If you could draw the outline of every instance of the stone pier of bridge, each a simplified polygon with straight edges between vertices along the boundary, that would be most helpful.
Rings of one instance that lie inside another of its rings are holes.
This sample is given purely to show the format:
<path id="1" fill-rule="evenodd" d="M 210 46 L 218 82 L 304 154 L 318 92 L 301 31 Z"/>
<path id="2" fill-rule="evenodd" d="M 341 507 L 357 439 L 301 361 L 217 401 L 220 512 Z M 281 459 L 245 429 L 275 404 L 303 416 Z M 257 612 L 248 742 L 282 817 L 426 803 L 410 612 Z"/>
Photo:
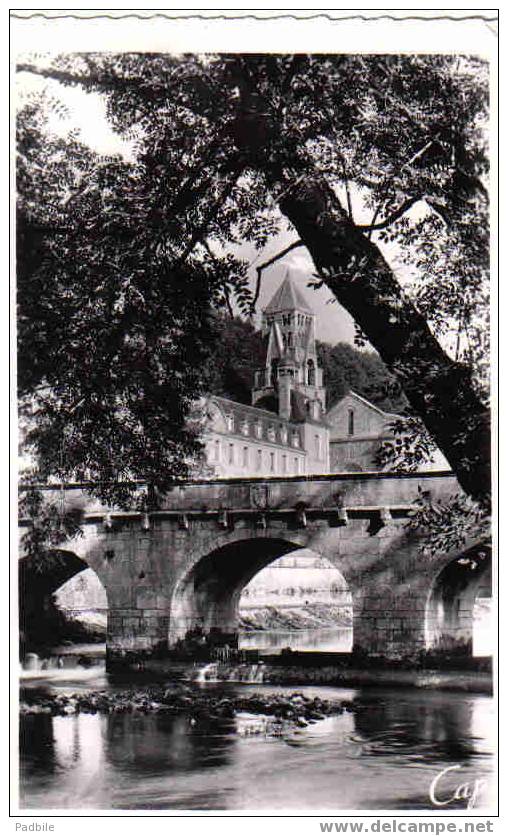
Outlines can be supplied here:
<path id="1" fill-rule="evenodd" d="M 424 554 L 420 537 L 406 525 L 417 497 L 424 491 L 435 501 L 444 501 L 460 491 L 451 472 L 407 474 L 351 474 L 265 479 L 230 479 L 182 483 L 170 490 L 158 508 L 148 513 L 109 509 L 92 500 L 79 484 L 65 486 L 65 507 L 81 510 L 83 535 L 61 545 L 61 555 L 70 555 L 69 568 L 77 558 L 95 571 L 108 594 L 108 657 L 140 656 L 163 652 L 194 631 L 229 639 L 237 633 L 240 592 L 255 574 L 282 555 L 304 547 L 327 559 L 341 573 L 352 596 L 354 650 L 367 655 L 381 655 L 389 659 L 413 656 L 447 639 L 442 606 L 436 595 L 436 580 L 459 553 Z M 467 624 L 457 640 L 457 629 L 448 636 L 450 643 L 471 641 Z M 28 522 L 21 520 L 21 533 Z"/>

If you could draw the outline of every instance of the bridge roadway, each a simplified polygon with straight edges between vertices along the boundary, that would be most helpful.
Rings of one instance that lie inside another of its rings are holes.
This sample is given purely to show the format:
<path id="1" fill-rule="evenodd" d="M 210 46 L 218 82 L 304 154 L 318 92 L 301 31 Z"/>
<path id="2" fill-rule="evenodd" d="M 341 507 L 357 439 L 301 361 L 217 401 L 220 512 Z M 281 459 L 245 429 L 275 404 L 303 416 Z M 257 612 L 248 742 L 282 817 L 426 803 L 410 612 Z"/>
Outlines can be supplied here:
<path id="1" fill-rule="evenodd" d="M 390 658 L 406 657 L 443 643 L 458 647 L 471 646 L 473 604 L 486 561 L 480 561 L 480 571 L 465 580 L 463 567 L 451 572 L 461 596 L 460 604 L 450 598 L 450 565 L 458 567 L 459 552 L 433 555 L 422 554 L 421 537 L 407 529 L 407 518 L 420 491 L 428 492 L 433 502 L 445 500 L 461 491 L 452 472 L 396 473 L 363 473 L 265 479 L 225 479 L 180 483 L 168 492 L 157 510 L 147 513 L 106 508 L 76 484 L 43 489 L 49 499 L 65 503 L 65 509 L 79 509 L 83 514 L 82 535 L 59 546 L 65 560 L 54 581 L 27 581 L 25 594 L 37 598 L 39 588 L 49 591 L 89 565 L 99 577 L 108 595 L 108 652 L 110 658 L 160 652 L 197 628 L 229 641 L 238 629 L 238 606 L 242 589 L 256 573 L 277 558 L 298 548 L 307 548 L 330 561 L 344 577 L 352 597 L 354 648 L 368 654 L 382 654 Z M 21 534 L 30 522 L 20 520 Z M 448 572 L 446 584 L 439 580 Z"/>

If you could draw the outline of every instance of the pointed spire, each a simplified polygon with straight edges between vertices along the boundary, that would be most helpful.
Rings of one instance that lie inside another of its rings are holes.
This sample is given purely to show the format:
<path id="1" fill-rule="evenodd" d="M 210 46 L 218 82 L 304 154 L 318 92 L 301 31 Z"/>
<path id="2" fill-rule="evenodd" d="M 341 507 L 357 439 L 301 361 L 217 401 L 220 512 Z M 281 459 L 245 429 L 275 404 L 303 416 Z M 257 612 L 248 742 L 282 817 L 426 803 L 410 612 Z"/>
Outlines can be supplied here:
<path id="1" fill-rule="evenodd" d="M 289 419 L 291 415 L 297 420 L 303 420 L 310 414 L 316 421 L 325 410 L 325 391 L 322 381 L 322 371 L 319 367 L 315 342 L 315 314 L 307 302 L 288 268 L 281 284 L 263 313 L 263 334 L 268 337 L 265 366 L 256 373 L 256 380 L 252 395 L 253 405 L 267 397 L 277 397 L 280 418 Z M 298 400 L 305 406 L 299 415 L 294 406 Z"/>
<path id="2" fill-rule="evenodd" d="M 284 279 L 268 305 L 264 310 L 264 314 L 274 313 L 296 309 L 312 315 L 314 313 L 305 300 L 294 279 L 289 268 L 287 268 Z"/>

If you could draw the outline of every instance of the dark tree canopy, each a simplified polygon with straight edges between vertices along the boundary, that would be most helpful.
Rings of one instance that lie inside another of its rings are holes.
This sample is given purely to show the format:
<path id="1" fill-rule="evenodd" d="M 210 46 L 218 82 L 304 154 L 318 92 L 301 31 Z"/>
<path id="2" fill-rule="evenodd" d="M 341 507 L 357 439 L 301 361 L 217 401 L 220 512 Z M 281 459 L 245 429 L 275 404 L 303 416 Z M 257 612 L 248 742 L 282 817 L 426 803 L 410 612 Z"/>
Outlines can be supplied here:
<path id="1" fill-rule="evenodd" d="M 324 380 L 327 391 L 327 404 L 330 408 L 349 391 L 352 390 L 387 412 L 398 413 L 406 412 L 408 404 L 395 379 L 387 370 L 380 358 L 372 351 L 361 351 L 346 343 L 341 342 L 333 347 L 325 343 L 318 343 L 318 356 L 324 372 Z"/>
<path id="2" fill-rule="evenodd" d="M 222 396 L 241 403 L 250 404 L 255 371 L 264 365 L 266 358 L 266 346 L 261 334 L 249 321 L 245 321 L 238 317 L 232 318 L 217 315 L 215 319 L 215 329 L 216 337 L 213 352 L 205 367 L 204 374 L 207 388 L 210 393 Z"/>
<path id="3" fill-rule="evenodd" d="M 404 392 L 413 411 L 448 458 L 466 492 L 483 501 L 490 490 L 488 410 L 481 384 L 488 248 L 487 158 L 484 138 L 488 104 L 487 65 L 470 57 L 397 55 L 247 55 L 199 56 L 86 54 L 63 56 L 47 69 L 28 64 L 19 68 L 106 95 L 109 121 L 118 132 L 136 138 L 135 161 L 94 158 L 72 138 L 65 149 L 43 148 L 49 164 L 39 171 L 33 148 L 23 148 L 20 165 L 21 231 L 33 241 L 26 249 L 35 255 L 22 275 L 22 291 L 27 297 L 27 325 L 21 329 L 21 355 L 26 357 L 33 306 L 49 334 L 61 309 L 68 317 L 79 301 L 73 289 L 79 287 L 92 341 L 95 328 L 109 328 L 109 320 L 142 319 L 135 331 L 136 356 L 158 356 L 159 343 L 167 376 L 168 341 L 176 358 L 180 319 L 174 328 L 169 310 L 188 283 L 191 309 L 206 310 L 228 304 L 233 295 L 243 311 L 248 311 L 247 265 L 232 256 L 230 246 L 248 240 L 261 249 L 274 232 L 288 226 L 313 259 L 317 283 L 326 283 L 366 336 Z M 37 385 L 51 388 L 53 413 L 60 411 L 60 377 L 71 380 L 72 351 L 67 369 L 59 370 L 61 352 L 49 352 L 56 365 L 52 378 L 42 339 L 38 359 L 28 371 L 27 393 Z M 389 238 L 413 272 L 403 286 L 379 246 L 381 235 Z M 84 397 L 82 409 L 94 409 L 96 388 L 65 394 L 67 412 Z M 153 368 L 144 387 L 136 377 L 137 390 L 152 397 Z M 370 222 L 359 222 L 355 206 L 370 212 Z M 161 428 L 158 420 L 144 431 L 147 440 Z M 73 335 L 66 331 L 58 339 L 63 350 Z M 175 422 L 182 418 L 186 401 L 179 399 Z M 152 328 L 149 310 L 154 304 L 157 312 Z M 54 429 L 59 422 L 49 410 L 49 423 Z M 32 128 L 26 131 L 25 145 L 30 146 Z M 101 401 L 105 377 L 98 381 Z M 104 314 L 96 314 L 96 297 Z"/>
<path id="4" fill-rule="evenodd" d="M 22 412 L 27 429 L 24 446 L 36 452 L 36 470 L 27 476 L 37 482 L 52 478 L 89 480 L 96 483 L 94 490 L 103 500 L 129 504 L 131 491 L 124 483 L 131 478 L 143 479 L 161 491 L 177 478 L 189 475 L 189 464 L 201 451 L 198 428 L 188 418 L 196 399 L 206 391 L 204 367 L 214 348 L 215 332 L 211 308 L 222 299 L 222 280 L 204 264 L 171 266 L 152 245 L 154 230 L 146 219 L 149 208 L 142 197 L 135 169 L 119 160 L 99 161 L 77 142 L 68 144 L 38 135 L 39 119 L 37 112 L 29 109 L 19 119 L 18 292 L 18 380 Z M 40 180 L 32 180 L 34 168 L 44 171 Z M 96 177 L 99 185 L 90 187 L 91 178 Z M 79 201 L 79 209 L 71 209 L 73 200 Z M 103 208 L 111 194 L 111 208 Z M 67 195 L 67 206 L 62 206 L 63 195 Z"/>

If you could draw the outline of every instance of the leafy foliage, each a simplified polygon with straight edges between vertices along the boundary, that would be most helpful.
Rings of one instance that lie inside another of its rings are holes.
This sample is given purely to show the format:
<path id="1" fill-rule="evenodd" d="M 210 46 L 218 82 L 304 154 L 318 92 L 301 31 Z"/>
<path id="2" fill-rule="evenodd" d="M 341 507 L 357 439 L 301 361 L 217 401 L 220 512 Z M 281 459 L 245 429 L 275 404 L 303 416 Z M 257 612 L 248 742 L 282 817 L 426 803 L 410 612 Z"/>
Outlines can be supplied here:
<path id="1" fill-rule="evenodd" d="M 75 135 L 66 142 L 48 137 L 35 107 L 20 116 L 18 185 L 20 193 L 20 386 L 22 396 L 33 402 L 38 424 L 29 434 L 44 479 L 86 466 L 104 498 L 113 500 L 113 484 L 124 475 L 137 473 L 162 488 L 185 472 L 199 445 L 185 421 L 193 397 L 204 390 L 202 369 L 210 355 L 213 329 L 209 322 L 210 310 L 228 306 L 233 295 L 244 313 L 251 307 L 246 263 L 231 255 L 231 246 L 248 239 L 260 249 L 283 224 L 284 200 L 298 189 L 304 208 L 328 196 L 315 217 L 331 219 L 324 242 L 333 254 L 335 267 L 318 266 L 318 276 L 349 304 L 355 287 L 368 312 L 369 336 L 423 419 L 457 463 L 459 476 L 471 491 L 485 492 L 487 467 L 480 473 L 476 437 L 483 420 L 485 344 L 481 332 L 485 321 L 488 211 L 486 192 L 487 157 L 484 137 L 488 103 L 487 65 L 472 58 L 459 56 L 217 55 L 86 54 L 60 56 L 51 67 L 20 67 L 106 96 L 108 117 L 115 130 L 135 141 L 134 159 L 103 158 L 82 147 Z M 395 350 L 388 329 L 414 320 L 414 310 L 420 310 L 443 342 L 461 333 L 456 365 L 445 364 L 437 342 L 428 341 L 428 355 L 417 363 L 419 344 L 411 345 L 411 356 Z M 393 246 L 412 271 L 412 282 L 387 294 L 364 254 Z M 357 224 L 357 204 L 372 213 L 370 224 Z M 468 383 L 472 373 L 483 404 L 474 404 Z"/>
<path id="2" fill-rule="evenodd" d="M 45 500 L 41 491 L 34 489 L 29 489 L 22 496 L 19 506 L 20 515 L 28 521 L 29 525 L 22 537 L 21 542 L 25 555 L 34 571 L 42 571 L 48 569 L 50 561 L 57 563 L 62 562 L 62 557 L 55 551 L 60 545 L 68 540 L 83 535 L 80 525 L 82 514 L 80 509 L 68 509 L 63 511 L 58 502 Z"/>
<path id="3" fill-rule="evenodd" d="M 485 509 L 468 497 L 462 494 L 457 494 L 446 502 L 439 500 L 433 501 L 427 492 L 421 490 L 415 501 L 415 508 L 410 513 L 410 518 L 407 526 L 409 530 L 425 534 L 423 549 L 431 554 L 461 549 L 471 541 L 475 544 L 482 541 L 488 543 L 490 535 L 490 519 L 485 513 Z"/>
<path id="4" fill-rule="evenodd" d="M 250 322 L 238 318 L 229 318 L 218 316 L 215 319 L 215 332 L 216 336 L 213 354 L 206 364 L 204 375 L 208 392 L 228 398 L 241 403 L 250 404 L 255 371 L 264 365 L 266 358 L 266 346 L 261 334 Z"/>
<path id="5" fill-rule="evenodd" d="M 435 446 L 421 421 L 411 416 L 393 419 L 386 428 L 393 434 L 393 438 L 384 439 L 381 443 L 376 454 L 376 462 L 380 468 L 385 469 L 406 472 L 415 472 L 432 461 Z"/>
<path id="6" fill-rule="evenodd" d="M 213 350 L 214 336 L 211 308 L 222 304 L 224 281 L 215 258 L 175 267 L 165 257 L 154 238 L 158 230 L 138 166 L 121 161 L 95 158 L 77 143 L 72 144 L 70 158 L 63 153 L 62 140 L 52 140 L 41 133 L 38 114 L 32 109 L 20 116 L 18 279 L 19 388 L 22 414 L 26 426 L 25 443 L 37 464 L 34 481 L 82 479 L 96 483 L 93 490 L 102 500 L 127 505 L 132 495 L 125 481 L 132 478 L 145 479 L 160 491 L 189 472 L 189 463 L 202 449 L 197 431 L 186 419 L 195 400 L 204 390 L 203 366 Z M 45 175 L 41 184 L 33 175 L 39 163 Z"/>
<path id="7" fill-rule="evenodd" d="M 397 413 L 407 410 L 407 402 L 399 386 L 379 357 L 373 351 L 360 351 L 346 343 L 339 343 L 332 347 L 325 343 L 318 343 L 318 357 L 324 372 L 324 380 L 327 390 L 327 401 L 330 408 L 351 389 L 385 411 Z"/>

